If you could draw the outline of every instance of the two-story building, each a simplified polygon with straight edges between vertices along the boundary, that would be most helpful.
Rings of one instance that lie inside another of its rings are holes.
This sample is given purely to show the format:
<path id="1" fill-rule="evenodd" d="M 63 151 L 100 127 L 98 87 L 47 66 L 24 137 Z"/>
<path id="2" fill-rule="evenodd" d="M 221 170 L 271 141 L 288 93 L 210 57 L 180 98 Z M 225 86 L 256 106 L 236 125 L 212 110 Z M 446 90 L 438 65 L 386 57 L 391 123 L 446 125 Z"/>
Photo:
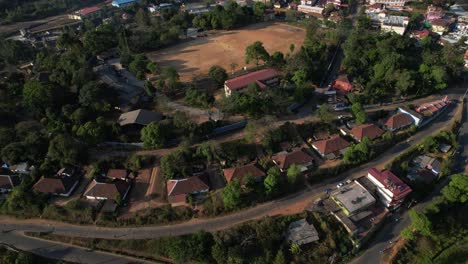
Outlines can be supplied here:
<path id="1" fill-rule="evenodd" d="M 380 171 L 375 168 L 372 168 L 368 170 L 367 178 L 377 187 L 377 193 L 379 197 L 381 202 L 388 208 L 395 208 L 399 207 L 406 197 L 412 192 L 411 188 L 389 170 Z"/>

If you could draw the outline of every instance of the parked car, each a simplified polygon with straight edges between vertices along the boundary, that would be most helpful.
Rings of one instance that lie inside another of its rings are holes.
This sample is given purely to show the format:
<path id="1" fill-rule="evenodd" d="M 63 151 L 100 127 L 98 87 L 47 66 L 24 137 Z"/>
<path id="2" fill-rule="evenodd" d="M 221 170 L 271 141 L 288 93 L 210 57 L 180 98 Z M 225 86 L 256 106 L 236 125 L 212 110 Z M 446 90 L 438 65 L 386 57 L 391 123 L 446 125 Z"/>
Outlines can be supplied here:
<path id="1" fill-rule="evenodd" d="M 340 188 L 346 184 L 342 182 L 339 183 L 335 186 L 338 188 Z"/>

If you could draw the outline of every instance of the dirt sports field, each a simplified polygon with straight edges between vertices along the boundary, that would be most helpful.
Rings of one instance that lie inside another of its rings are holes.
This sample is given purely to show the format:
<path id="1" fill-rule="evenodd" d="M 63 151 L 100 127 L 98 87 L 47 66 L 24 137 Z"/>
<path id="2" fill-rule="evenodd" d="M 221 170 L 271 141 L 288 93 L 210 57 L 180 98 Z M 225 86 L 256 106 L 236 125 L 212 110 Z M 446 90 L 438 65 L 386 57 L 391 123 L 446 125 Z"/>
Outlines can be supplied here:
<path id="1" fill-rule="evenodd" d="M 192 77 L 206 74 L 212 65 L 220 65 L 229 72 L 231 71 L 230 64 L 235 63 L 238 65 L 236 71 L 245 66 L 245 48 L 257 40 L 263 42 L 264 46 L 271 55 L 276 51 L 280 51 L 286 54 L 289 50 L 290 44 L 295 44 L 297 51 L 303 42 L 305 37 L 305 30 L 295 27 L 280 23 L 260 23 L 236 30 L 228 31 L 213 31 L 209 32 L 207 37 L 202 37 L 168 48 L 147 54 L 150 59 L 156 61 L 163 67 L 171 66 L 177 69 L 181 77 L 181 81 L 190 81 Z"/>

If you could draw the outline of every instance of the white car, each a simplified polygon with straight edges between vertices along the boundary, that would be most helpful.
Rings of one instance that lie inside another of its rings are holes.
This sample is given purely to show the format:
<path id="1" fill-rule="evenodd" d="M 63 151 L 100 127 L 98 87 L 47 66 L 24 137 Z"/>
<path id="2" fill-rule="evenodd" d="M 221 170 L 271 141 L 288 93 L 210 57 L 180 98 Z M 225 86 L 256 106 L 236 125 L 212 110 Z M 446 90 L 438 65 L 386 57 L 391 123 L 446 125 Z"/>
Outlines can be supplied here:
<path id="1" fill-rule="evenodd" d="M 343 182 L 339 182 L 341 183 L 337 184 L 337 188 L 340 188 L 345 185 Z"/>

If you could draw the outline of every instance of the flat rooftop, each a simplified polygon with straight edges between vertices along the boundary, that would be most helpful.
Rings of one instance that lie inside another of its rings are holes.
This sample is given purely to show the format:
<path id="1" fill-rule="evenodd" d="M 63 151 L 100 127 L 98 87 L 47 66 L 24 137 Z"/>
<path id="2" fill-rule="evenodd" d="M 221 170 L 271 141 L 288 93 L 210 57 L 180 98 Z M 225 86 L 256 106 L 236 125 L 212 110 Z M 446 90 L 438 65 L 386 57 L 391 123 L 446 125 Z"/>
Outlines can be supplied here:
<path id="1" fill-rule="evenodd" d="M 334 200 L 338 202 L 343 207 L 351 214 L 361 209 L 374 204 L 376 200 L 369 191 L 362 186 L 356 182 L 353 182 L 338 189 L 331 194 Z"/>

